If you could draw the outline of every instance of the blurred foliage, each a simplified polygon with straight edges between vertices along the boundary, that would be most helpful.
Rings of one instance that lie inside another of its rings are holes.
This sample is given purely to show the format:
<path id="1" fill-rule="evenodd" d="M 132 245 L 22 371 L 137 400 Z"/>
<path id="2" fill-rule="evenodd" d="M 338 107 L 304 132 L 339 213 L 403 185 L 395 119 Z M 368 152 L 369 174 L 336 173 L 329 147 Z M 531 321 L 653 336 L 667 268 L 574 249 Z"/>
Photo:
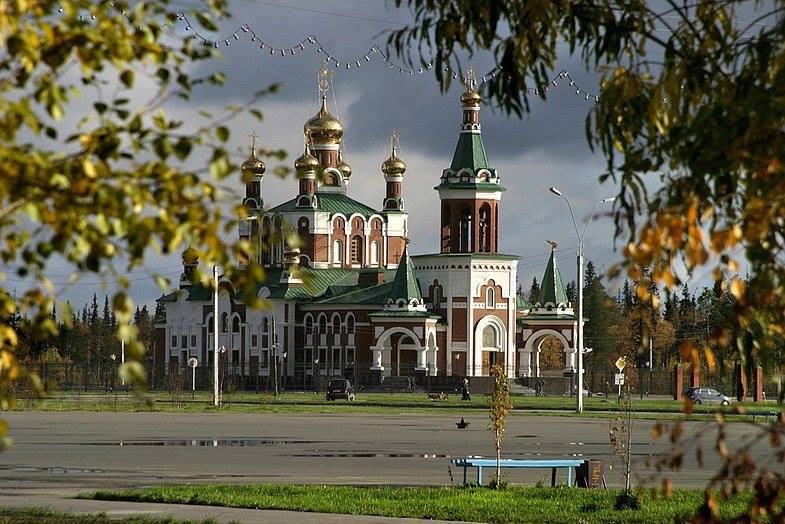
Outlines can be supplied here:
<path id="1" fill-rule="evenodd" d="M 0 4 L 0 257 L 6 282 L 0 288 L 0 410 L 12 408 L 14 383 L 31 380 L 39 392 L 42 386 L 35 376 L 25 377 L 18 358 L 19 341 L 40 341 L 57 336 L 58 324 L 53 314 L 58 289 L 46 275 L 52 260 L 68 262 L 75 276 L 89 272 L 118 282 L 120 290 L 111 297 L 117 339 L 125 340 L 127 363 L 119 370 L 124 379 L 143 389 L 146 375 L 140 362 L 146 349 L 132 320 L 135 308 L 127 292 L 130 271 L 140 268 L 152 251 L 170 255 L 191 244 L 205 263 L 222 266 L 224 277 L 232 281 L 235 293 L 253 307 L 260 304 L 255 295 L 256 283 L 263 278 L 263 269 L 252 262 L 243 273 L 235 268 L 237 259 L 257 260 L 248 242 L 228 243 L 222 239 L 246 214 L 239 204 L 226 217 L 223 181 L 238 169 L 228 148 L 230 119 L 247 112 L 261 119 L 255 103 L 278 88 L 273 85 L 254 94 L 244 105 L 227 107 L 216 117 L 202 111 L 189 122 L 168 117 L 163 108 L 168 101 L 187 102 L 195 89 L 219 88 L 227 78 L 220 72 L 194 77 L 195 65 L 215 58 L 220 52 L 191 36 L 180 36 L 173 31 L 179 17 L 164 1 L 2 0 Z M 197 6 L 192 18 L 206 31 L 216 30 L 216 21 L 229 15 L 225 0 L 209 0 Z M 57 305 L 66 330 L 74 314 L 65 302 Z M 6 284 L 16 281 L 28 286 L 21 296 L 13 296 Z M 261 150 L 260 155 L 282 160 L 284 152 Z M 194 278 L 211 287 L 212 279 L 198 270 Z M 158 285 L 167 290 L 169 281 L 157 274 Z M 0 422 L 0 439 L 6 426 Z"/>

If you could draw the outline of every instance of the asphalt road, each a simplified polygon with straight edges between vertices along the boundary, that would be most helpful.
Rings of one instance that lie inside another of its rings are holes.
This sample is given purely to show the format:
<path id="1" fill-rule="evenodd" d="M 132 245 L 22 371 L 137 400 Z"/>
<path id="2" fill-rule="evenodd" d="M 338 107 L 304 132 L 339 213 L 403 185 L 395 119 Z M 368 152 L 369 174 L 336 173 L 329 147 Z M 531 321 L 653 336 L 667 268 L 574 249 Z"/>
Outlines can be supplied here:
<path id="1" fill-rule="evenodd" d="M 449 458 L 470 455 L 493 456 L 493 447 L 485 416 L 466 417 L 471 424 L 467 430 L 456 429 L 457 416 L 349 414 L 203 414 L 79 412 L 71 413 L 24 412 L 2 414 L 9 423 L 13 447 L 0 455 L 0 494 L 35 504 L 36 498 L 62 497 L 99 488 L 138 486 L 162 483 L 224 482 L 229 483 L 273 482 L 308 483 L 438 485 L 460 482 L 461 471 L 448 469 Z M 552 416 L 511 416 L 508 420 L 508 436 L 503 448 L 504 456 L 536 458 L 584 457 L 611 460 L 607 420 Z M 712 450 L 716 431 L 710 423 L 687 423 L 686 437 L 696 436 L 705 448 L 705 468 L 698 467 L 690 451 L 681 472 L 669 474 L 676 486 L 702 486 L 718 470 L 719 460 Z M 658 472 L 644 466 L 644 461 L 670 450 L 668 439 L 651 440 L 651 421 L 634 421 L 633 444 L 637 485 L 660 485 Z M 746 424 L 734 423 L 727 428 L 731 447 L 740 445 L 758 431 Z M 508 470 L 509 481 L 533 483 L 550 476 L 549 470 Z M 609 485 L 618 485 L 623 482 L 618 464 L 605 474 Z M 758 459 L 767 461 L 771 454 L 765 444 L 753 449 Z"/>

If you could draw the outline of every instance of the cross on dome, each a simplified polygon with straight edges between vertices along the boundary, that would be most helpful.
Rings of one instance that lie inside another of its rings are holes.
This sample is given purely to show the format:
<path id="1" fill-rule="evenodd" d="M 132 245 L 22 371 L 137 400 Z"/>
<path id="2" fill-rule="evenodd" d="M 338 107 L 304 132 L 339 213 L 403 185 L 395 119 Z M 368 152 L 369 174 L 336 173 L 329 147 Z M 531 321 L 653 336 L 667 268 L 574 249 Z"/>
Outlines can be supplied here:
<path id="1" fill-rule="evenodd" d="M 327 62 L 325 61 L 321 68 L 317 69 L 314 71 L 317 77 L 317 85 L 319 90 L 325 95 L 330 88 L 331 78 L 335 73 L 327 67 Z"/>
<path id="2" fill-rule="evenodd" d="M 465 79 L 465 83 L 466 87 L 470 90 L 476 90 L 476 72 L 473 66 L 474 65 L 470 65 L 466 72 Z"/>

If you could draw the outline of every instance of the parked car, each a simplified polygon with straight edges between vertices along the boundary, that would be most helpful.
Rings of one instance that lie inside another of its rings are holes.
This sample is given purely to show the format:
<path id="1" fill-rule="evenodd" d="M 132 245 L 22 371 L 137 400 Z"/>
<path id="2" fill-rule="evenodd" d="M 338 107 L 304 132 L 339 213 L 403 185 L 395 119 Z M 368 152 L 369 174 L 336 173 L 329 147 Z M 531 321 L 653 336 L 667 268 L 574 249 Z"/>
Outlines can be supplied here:
<path id="1" fill-rule="evenodd" d="M 696 404 L 705 404 L 717 403 L 723 405 L 730 405 L 730 398 L 724 395 L 715 389 L 702 387 L 685 388 L 684 395 L 692 400 Z"/>
<path id="2" fill-rule="evenodd" d="M 345 399 L 348 401 L 353 401 L 355 397 L 355 391 L 349 380 L 341 379 L 334 379 L 329 381 L 326 390 L 326 401 L 332 401 L 338 399 Z"/>

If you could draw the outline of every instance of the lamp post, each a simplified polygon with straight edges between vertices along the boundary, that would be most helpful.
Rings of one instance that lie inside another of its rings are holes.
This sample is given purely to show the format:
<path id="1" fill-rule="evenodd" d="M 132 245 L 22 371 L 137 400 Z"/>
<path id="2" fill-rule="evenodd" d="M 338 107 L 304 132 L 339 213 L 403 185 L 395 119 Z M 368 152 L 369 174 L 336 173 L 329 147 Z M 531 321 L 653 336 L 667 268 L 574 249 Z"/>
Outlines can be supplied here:
<path id="1" fill-rule="evenodd" d="M 219 386 L 218 377 L 219 373 L 218 362 L 218 330 L 219 326 L 218 319 L 218 266 L 214 264 L 213 267 L 214 293 L 213 300 L 213 332 L 214 336 L 213 343 L 213 355 L 214 403 L 216 407 L 219 405 Z"/>
<path id="2" fill-rule="evenodd" d="M 315 393 L 318 393 L 317 372 L 317 370 L 319 362 L 319 358 L 317 357 L 313 359 L 312 373 L 312 377 L 314 385 L 314 389 Z"/>
<path id="3" fill-rule="evenodd" d="M 563 199 L 567 204 L 578 241 L 577 256 L 577 307 L 578 311 L 577 316 L 577 341 L 576 356 L 577 378 L 576 413 L 583 413 L 583 358 L 584 348 L 583 325 L 583 298 L 584 276 L 583 262 L 584 240 L 590 223 L 597 209 L 601 204 L 614 202 L 615 197 L 604 198 L 595 203 L 589 216 L 582 233 L 578 229 L 577 223 L 569 200 L 556 187 L 550 186 L 549 191 L 555 195 Z"/>

